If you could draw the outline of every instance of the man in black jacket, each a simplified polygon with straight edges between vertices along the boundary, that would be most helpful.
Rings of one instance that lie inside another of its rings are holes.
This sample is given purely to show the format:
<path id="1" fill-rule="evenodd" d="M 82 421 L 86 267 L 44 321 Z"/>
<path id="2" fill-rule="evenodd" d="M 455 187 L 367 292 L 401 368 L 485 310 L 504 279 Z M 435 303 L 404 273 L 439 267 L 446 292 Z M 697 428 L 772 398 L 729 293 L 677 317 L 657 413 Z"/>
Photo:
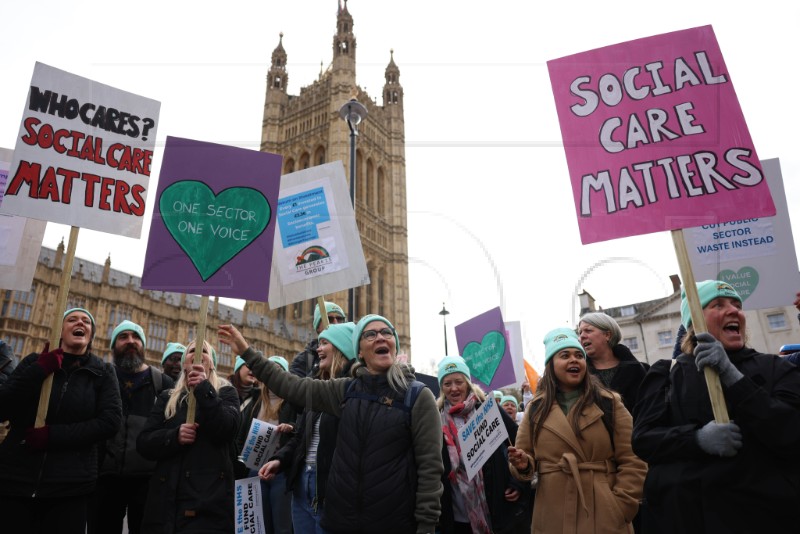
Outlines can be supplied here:
<path id="1" fill-rule="evenodd" d="M 173 379 L 145 363 L 144 354 L 146 339 L 142 327 L 126 319 L 112 331 L 111 344 L 115 368 L 122 400 L 123 416 L 121 425 L 116 435 L 105 443 L 100 452 L 100 474 L 97 487 L 96 509 L 89 523 L 89 532 L 98 534 L 121 533 L 125 516 L 127 511 L 128 531 L 132 534 L 139 533 L 149 480 L 156 463 L 143 459 L 136 450 L 136 442 L 158 395 L 163 390 L 173 388 Z"/>

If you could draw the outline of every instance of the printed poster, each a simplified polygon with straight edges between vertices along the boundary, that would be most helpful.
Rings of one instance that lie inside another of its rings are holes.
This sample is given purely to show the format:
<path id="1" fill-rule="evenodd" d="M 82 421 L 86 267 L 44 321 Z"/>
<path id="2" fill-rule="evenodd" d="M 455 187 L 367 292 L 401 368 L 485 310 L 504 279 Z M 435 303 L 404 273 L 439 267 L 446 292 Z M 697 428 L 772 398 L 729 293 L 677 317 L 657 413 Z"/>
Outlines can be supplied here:
<path id="1" fill-rule="evenodd" d="M 270 277 L 269 304 L 271 309 L 368 284 L 370 280 L 341 160 L 288 174 L 282 177 L 275 235 L 275 250 Z"/>
<path id="2" fill-rule="evenodd" d="M 711 25 L 621 43 L 549 61 L 548 66 L 567 160 L 582 243 L 587 243 L 706 224 L 709 214 L 716 223 L 775 215 L 775 208 L 728 71 Z"/>
<path id="3" fill-rule="evenodd" d="M 171 291 L 267 302 L 275 225 L 275 214 L 280 183 L 281 157 L 274 154 L 175 137 L 167 137 L 141 283 L 143 289 Z"/>
<path id="4" fill-rule="evenodd" d="M 509 344 L 505 334 L 506 329 L 499 306 L 497 307 L 456 326 L 455 331 L 459 352 L 469 367 L 471 374 L 471 381 L 486 391 L 490 391 L 516 383 L 514 364 L 511 357 Z"/>
<path id="5" fill-rule="evenodd" d="M 482 405 L 474 411 L 473 415 L 459 430 L 460 452 L 469 480 L 473 478 L 495 451 L 505 441 L 509 439 L 507 431 L 494 396 L 490 394 Z"/>
<path id="6" fill-rule="evenodd" d="M 241 456 L 242 460 L 246 466 L 253 470 L 257 470 L 265 464 L 268 460 L 277 450 L 280 435 L 276 426 L 254 418 L 251 423 L 245 443 L 241 452 Z"/>
<path id="7" fill-rule="evenodd" d="M 774 217 L 739 218 L 733 221 L 722 223 L 713 222 L 684 230 L 684 236 L 695 279 L 699 281 L 709 279 L 721 280 L 733 285 L 742 298 L 744 309 L 751 310 L 785 306 L 793 300 L 795 292 L 800 290 L 800 276 L 779 160 L 775 158 L 762 161 L 762 166 L 770 188 L 777 212 Z"/>
<path id="8" fill-rule="evenodd" d="M 234 526 L 236 534 L 266 534 L 266 528 L 263 521 L 263 504 L 260 480 L 257 476 L 249 478 L 241 479 L 235 481 L 234 495 L 235 495 L 235 524 Z"/>
<path id="9" fill-rule="evenodd" d="M 46 227 L 46 221 L 16 216 L 0 214 L 0 289 L 24 291 L 30 291 L 37 264 Z M 0 148 L 0 202 L 2 198 L 3 177 L 7 175 L 13 151 L 9 149 Z"/>
<path id="10" fill-rule="evenodd" d="M 8 176 L 0 213 L 39 219 L 136 238 L 140 237 L 147 196 L 160 109 L 160 102 L 114 88 L 37 62 L 34 71 Z"/>

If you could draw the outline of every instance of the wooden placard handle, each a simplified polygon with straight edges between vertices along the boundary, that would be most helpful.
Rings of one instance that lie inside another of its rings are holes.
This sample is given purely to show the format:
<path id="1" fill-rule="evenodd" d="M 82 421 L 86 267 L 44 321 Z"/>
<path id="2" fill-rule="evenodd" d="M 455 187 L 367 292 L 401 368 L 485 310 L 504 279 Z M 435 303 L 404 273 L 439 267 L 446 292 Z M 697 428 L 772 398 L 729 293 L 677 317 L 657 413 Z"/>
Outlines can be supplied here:
<path id="1" fill-rule="evenodd" d="M 63 267 L 61 281 L 58 291 L 55 311 L 51 326 L 51 334 L 49 340 L 50 350 L 56 350 L 59 346 L 64 313 L 68 297 L 72 271 L 79 230 L 78 226 L 72 226 Z M 53 374 L 49 374 L 45 379 L 42 384 L 34 428 L 44 427 L 53 383 Z M 97 333 L 92 331 L 93 336 Z"/>
<path id="2" fill-rule="evenodd" d="M 209 300 L 209 296 L 202 296 L 200 303 L 198 321 L 196 330 L 195 349 L 192 364 L 202 364 L 202 353 L 205 340 L 205 335 L 207 319 L 207 312 Z M 192 424 L 195 422 L 196 408 L 196 400 L 192 389 L 189 391 L 186 424 Z"/>
<path id="3" fill-rule="evenodd" d="M 707 328 L 699 298 L 695 281 L 682 229 L 671 231 L 684 289 L 688 302 L 695 334 L 707 332 Z M 704 372 L 714 416 L 717 423 L 729 423 L 729 416 L 722 388 L 718 374 L 714 369 L 706 366 Z"/>

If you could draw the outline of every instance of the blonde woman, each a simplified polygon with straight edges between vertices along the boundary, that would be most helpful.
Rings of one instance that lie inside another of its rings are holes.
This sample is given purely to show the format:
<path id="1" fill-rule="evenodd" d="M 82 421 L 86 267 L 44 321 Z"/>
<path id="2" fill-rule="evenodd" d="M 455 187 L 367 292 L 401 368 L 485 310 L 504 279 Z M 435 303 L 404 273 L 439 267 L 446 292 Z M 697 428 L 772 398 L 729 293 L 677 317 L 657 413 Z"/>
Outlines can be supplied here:
<path id="1" fill-rule="evenodd" d="M 216 372 L 216 353 L 206 341 L 203 345 L 202 363 L 194 365 L 195 342 L 190 342 L 182 359 L 183 370 L 174 389 L 162 393 L 158 398 L 149 419 L 137 440 L 137 449 L 142 456 L 158 462 L 150 482 L 141 533 L 177 533 L 182 532 L 229 533 L 234 523 L 234 483 L 232 450 L 239 422 L 239 401 L 236 389 Z M 194 394 L 196 404 L 195 423 L 187 424 L 188 396 L 191 389 Z"/>
<path id="2" fill-rule="evenodd" d="M 339 422 L 339 418 L 330 414 L 320 412 L 316 406 L 309 404 L 299 422 L 298 431 L 259 471 L 260 478 L 273 482 L 285 473 L 286 487 L 292 490 L 292 517 L 295 533 L 324 534 L 328 532 L 319 524 L 324 506 L 327 481 L 333 457 Z M 355 323 L 331 324 L 319 334 L 317 349 L 319 362 L 317 376 L 321 381 L 344 377 L 348 374 L 356 356 L 352 340 Z"/>
<path id="3" fill-rule="evenodd" d="M 256 400 L 242 407 L 242 416 L 236 443 L 236 451 L 241 452 L 247 439 L 253 418 L 276 426 L 279 437 L 279 446 L 285 445 L 293 434 L 297 416 L 297 409 L 271 391 L 263 383 L 260 388 L 256 388 Z M 265 528 L 267 534 L 292 534 L 291 494 L 287 492 L 285 478 L 281 475 L 270 481 L 261 480 L 262 502 L 262 508 Z M 288 372 L 288 363 L 283 357 L 271 355 L 270 360 L 280 365 L 284 370 Z M 254 476 L 258 473 L 253 471 L 237 477 Z M 249 368 L 244 365 L 241 367 L 249 372 Z"/>

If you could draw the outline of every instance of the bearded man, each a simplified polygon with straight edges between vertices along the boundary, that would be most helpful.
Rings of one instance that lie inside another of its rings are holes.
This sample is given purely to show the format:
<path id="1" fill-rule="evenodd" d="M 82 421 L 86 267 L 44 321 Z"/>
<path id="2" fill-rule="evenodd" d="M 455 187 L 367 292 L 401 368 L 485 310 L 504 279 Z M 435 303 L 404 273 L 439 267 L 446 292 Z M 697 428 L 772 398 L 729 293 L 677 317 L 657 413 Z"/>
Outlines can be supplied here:
<path id="1" fill-rule="evenodd" d="M 114 328 L 110 343 L 123 406 L 123 416 L 120 428 L 115 436 L 106 442 L 99 455 L 100 469 L 95 506 L 89 522 L 89 534 L 123 533 L 123 520 L 127 514 L 128 533 L 139 534 L 149 480 L 156 463 L 142 458 L 136 450 L 136 442 L 159 393 L 174 386 L 173 380 L 159 370 L 145 362 L 146 337 L 141 326 L 126 319 Z"/>

